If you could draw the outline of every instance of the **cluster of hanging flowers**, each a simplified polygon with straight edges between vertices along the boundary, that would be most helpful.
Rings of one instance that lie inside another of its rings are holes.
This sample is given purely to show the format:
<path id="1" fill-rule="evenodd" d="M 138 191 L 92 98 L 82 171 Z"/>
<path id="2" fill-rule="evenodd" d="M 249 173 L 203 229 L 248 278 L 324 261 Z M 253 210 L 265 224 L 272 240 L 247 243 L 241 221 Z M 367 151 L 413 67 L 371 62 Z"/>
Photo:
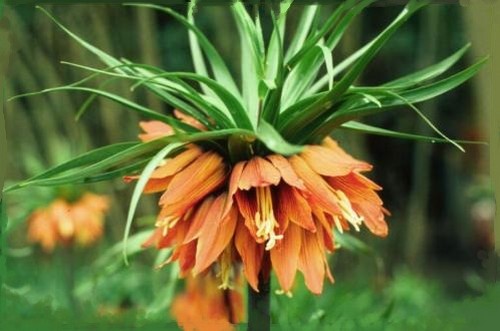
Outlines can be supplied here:
<path id="1" fill-rule="evenodd" d="M 232 164 L 216 152 L 192 144 L 176 155 L 163 161 L 154 171 L 144 189 L 144 193 L 162 193 L 159 202 L 161 209 L 157 219 L 155 232 L 143 246 L 154 246 L 158 249 L 173 248 L 173 253 L 165 263 L 178 261 L 182 275 L 198 275 L 213 269 L 217 271 L 221 289 L 232 288 L 237 265 L 241 263 L 248 283 L 257 291 L 259 287 L 259 274 L 269 274 L 270 269 L 274 270 L 282 290 L 286 293 L 291 291 L 297 270 L 301 272 L 310 291 L 316 294 L 321 294 L 325 277 L 334 282 L 328 266 L 327 253 L 332 253 L 335 248 L 333 229 L 343 232 L 352 229 L 359 231 L 364 224 L 374 235 L 384 237 L 389 233 L 384 217 L 386 212 L 376 191 L 382 188 L 360 173 L 372 169 L 370 164 L 357 160 L 348 154 L 331 138 L 326 138 L 321 145 L 309 145 L 299 154 L 287 158 L 278 154 L 256 155 L 247 160 Z M 145 142 L 170 135 L 174 131 L 167 124 L 156 121 L 139 123 L 145 133 L 138 135 Z M 180 119 L 201 126 L 197 121 L 176 110 L 175 115 Z M 128 176 L 127 181 L 138 177 Z"/>
<path id="2" fill-rule="evenodd" d="M 172 302 L 171 307 L 171 313 L 181 328 L 186 331 L 195 331 L 199 330 L 212 331 L 229 331 L 234 330 L 233 325 L 242 322 L 244 318 L 244 307 L 243 296 L 239 289 L 242 284 L 242 278 L 237 276 L 237 282 L 238 290 L 234 289 L 230 289 L 221 291 L 219 288 L 219 280 L 212 271 L 203 276 L 195 277 L 191 276 L 187 277 L 185 291 L 177 295 Z"/>
<path id="3" fill-rule="evenodd" d="M 103 226 L 105 215 L 109 207 L 109 202 L 108 197 L 91 193 L 85 193 L 76 201 L 70 202 L 62 198 L 58 198 L 45 207 L 36 209 L 30 216 L 28 220 L 28 240 L 33 243 L 38 243 L 45 252 L 52 252 L 57 245 L 65 246 L 72 245 L 88 246 L 100 239 L 103 233 Z"/>

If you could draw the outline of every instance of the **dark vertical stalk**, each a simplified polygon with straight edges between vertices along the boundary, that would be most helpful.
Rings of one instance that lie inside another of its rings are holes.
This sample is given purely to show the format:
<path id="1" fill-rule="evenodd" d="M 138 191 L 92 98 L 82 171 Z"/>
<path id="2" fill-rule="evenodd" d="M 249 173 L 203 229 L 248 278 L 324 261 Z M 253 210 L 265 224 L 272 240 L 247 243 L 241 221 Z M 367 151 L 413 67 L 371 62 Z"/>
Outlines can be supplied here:
<path id="1" fill-rule="evenodd" d="M 259 278 L 259 292 L 257 292 L 250 286 L 248 286 L 248 327 L 247 331 L 270 331 L 271 318 L 270 317 L 270 277 L 262 277 L 262 273 Z"/>

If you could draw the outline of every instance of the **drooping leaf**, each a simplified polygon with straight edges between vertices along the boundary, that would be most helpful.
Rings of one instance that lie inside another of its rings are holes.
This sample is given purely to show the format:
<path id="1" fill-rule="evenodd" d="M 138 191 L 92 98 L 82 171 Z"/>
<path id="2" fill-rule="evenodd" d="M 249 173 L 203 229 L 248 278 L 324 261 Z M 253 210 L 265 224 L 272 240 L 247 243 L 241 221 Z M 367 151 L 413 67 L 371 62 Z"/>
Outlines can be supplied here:
<path id="1" fill-rule="evenodd" d="M 395 131 L 382 128 L 362 123 L 355 121 L 350 121 L 342 124 L 339 129 L 341 129 L 368 134 L 370 134 L 401 139 L 405 139 L 419 141 L 434 143 L 450 143 L 445 139 L 441 138 L 410 133 Z M 477 141 L 460 140 L 452 139 L 456 142 L 462 144 L 472 144 L 487 145 L 487 142 Z"/>
<path id="2" fill-rule="evenodd" d="M 372 41 L 366 50 L 355 63 L 348 73 L 343 76 L 326 95 L 307 108 L 290 116 L 282 121 L 283 125 L 280 129 L 284 137 L 291 137 L 302 128 L 305 127 L 323 114 L 328 112 L 334 104 L 347 90 L 355 80 L 394 32 L 413 14 L 424 5 L 424 1 L 411 0 L 393 22 Z"/>
<path id="3" fill-rule="evenodd" d="M 207 56 L 216 80 L 232 93 L 236 98 L 240 99 L 240 93 L 223 59 L 201 30 L 200 30 L 185 17 L 168 8 L 152 4 L 132 3 L 127 5 L 150 8 L 158 10 L 167 13 L 177 20 L 193 33 L 194 33 L 201 47 Z"/>
<path id="4" fill-rule="evenodd" d="M 119 143 L 98 148 L 85 153 L 80 156 L 63 163 L 57 166 L 51 168 L 43 172 L 24 181 L 4 189 L 4 192 L 12 191 L 28 185 L 38 180 L 44 179 L 56 176 L 77 168 L 93 164 L 97 162 L 129 149 L 140 144 L 137 142 L 126 142 L 124 143 Z"/>

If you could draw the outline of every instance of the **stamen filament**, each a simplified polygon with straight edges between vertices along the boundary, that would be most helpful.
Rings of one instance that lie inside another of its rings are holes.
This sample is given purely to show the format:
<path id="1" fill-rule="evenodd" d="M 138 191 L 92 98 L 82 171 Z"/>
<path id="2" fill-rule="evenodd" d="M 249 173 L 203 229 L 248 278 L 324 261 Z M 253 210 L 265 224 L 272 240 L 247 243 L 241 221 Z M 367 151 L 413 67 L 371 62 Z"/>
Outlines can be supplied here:
<path id="1" fill-rule="evenodd" d="M 360 225 L 364 222 L 364 218 L 356 213 L 353 208 L 348 198 L 343 191 L 339 190 L 332 190 L 337 198 L 337 202 L 341 210 L 341 217 L 352 225 L 356 231 L 360 232 Z M 337 228 L 343 234 L 343 230 L 341 226 L 339 217 L 334 215 L 334 221 Z"/>
<path id="2" fill-rule="evenodd" d="M 280 227 L 274 216 L 273 209 L 272 200 L 272 196 L 270 187 L 257 187 L 256 190 L 256 196 L 258 208 L 258 211 L 256 212 L 254 221 L 257 228 L 256 236 L 262 239 L 267 241 L 265 248 L 267 250 L 271 250 L 275 245 L 277 240 L 283 239 L 283 235 L 277 235 L 275 232 L 275 228 Z"/>

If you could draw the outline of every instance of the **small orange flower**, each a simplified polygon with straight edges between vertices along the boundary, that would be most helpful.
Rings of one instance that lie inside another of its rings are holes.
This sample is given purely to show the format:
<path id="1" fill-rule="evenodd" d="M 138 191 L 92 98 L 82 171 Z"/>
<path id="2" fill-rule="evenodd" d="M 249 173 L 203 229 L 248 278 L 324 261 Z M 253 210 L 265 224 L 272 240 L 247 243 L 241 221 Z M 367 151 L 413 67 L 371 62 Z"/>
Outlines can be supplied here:
<path id="1" fill-rule="evenodd" d="M 102 236 L 104 216 L 109 207 L 108 198 L 90 193 L 86 193 L 77 201 L 71 204 L 65 200 L 60 198 L 51 203 L 48 207 L 35 210 L 29 219 L 28 232 L 28 239 L 34 243 L 39 243 L 46 252 L 51 252 L 57 244 L 68 245 L 74 243 L 84 246 L 89 245 L 96 241 Z"/>
<path id="2" fill-rule="evenodd" d="M 233 324 L 242 322 L 244 313 L 243 298 L 242 294 L 238 291 L 234 290 L 222 290 L 218 288 L 218 280 L 213 273 L 209 273 L 199 277 L 188 277 L 186 284 L 186 291 L 175 298 L 172 303 L 171 312 L 174 317 L 181 328 L 186 331 L 229 331 L 234 330 Z"/>
<path id="3" fill-rule="evenodd" d="M 156 223 L 157 229 L 144 246 L 155 245 L 157 249 L 173 247 L 173 254 L 165 263 L 178 261 L 183 277 L 190 271 L 195 275 L 214 268 L 220 270 L 221 288 L 230 288 L 233 265 L 239 261 L 243 264 L 243 271 L 250 285 L 258 292 L 259 273 L 267 274 L 270 268 L 275 272 L 282 290 L 287 293 L 291 290 L 297 270 L 304 275 L 305 283 L 311 292 L 318 294 L 322 292 L 324 278 L 333 279 L 328 266 L 326 254 L 334 251 L 334 227 L 340 232 L 347 231 L 352 228 L 358 232 L 364 224 L 374 235 L 384 237 L 389 233 L 384 217 L 387 213 L 377 193 L 381 188 L 360 173 L 373 169 L 371 165 L 350 156 L 332 138 L 326 138 L 321 145 L 309 145 L 299 154 L 288 158 L 276 154 L 256 156 L 233 165 L 215 152 L 207 151 L 196 145 L 190 145 L 182 152 L 167 160 L 154 171 L 145 189 L 144 193 L 163 192 L 159 201 L 161 209 Z M 141 139 L 152 139 L 171 134 L 169 126 L 145 122 L 140 124 L 146 133 L 140 135 Z M 128 180 L 138 177 L 127 177 Z"/>

